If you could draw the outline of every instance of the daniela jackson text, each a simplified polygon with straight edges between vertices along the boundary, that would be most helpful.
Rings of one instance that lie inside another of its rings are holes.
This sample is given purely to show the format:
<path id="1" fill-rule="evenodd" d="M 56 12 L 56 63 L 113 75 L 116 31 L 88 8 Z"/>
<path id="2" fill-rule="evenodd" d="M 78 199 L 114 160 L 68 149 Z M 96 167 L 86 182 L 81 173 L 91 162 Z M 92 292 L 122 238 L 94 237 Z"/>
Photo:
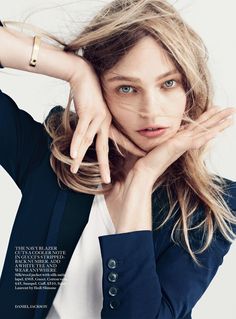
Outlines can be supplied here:
<path id="1" fill-rule="evenodd" d="M 33 308 L 47 308 L 47 305 L 15 305 L 15 308 L 21 309 L 22 307 L 23 309 L 30 308 L 28 309 Z"/>

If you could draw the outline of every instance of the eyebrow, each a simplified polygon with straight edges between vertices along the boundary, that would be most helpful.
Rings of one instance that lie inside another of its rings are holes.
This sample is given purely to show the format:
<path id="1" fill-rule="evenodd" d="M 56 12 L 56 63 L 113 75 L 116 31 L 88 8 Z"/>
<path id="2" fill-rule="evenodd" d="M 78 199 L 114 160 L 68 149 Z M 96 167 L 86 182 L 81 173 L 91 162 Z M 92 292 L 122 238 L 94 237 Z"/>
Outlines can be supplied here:
<path id="1" fill-rule="evenodd" d="M 113 76 L 115 77 L 108 78 L 108 82 L 121 81 L 126 80 L 124 81 L 129 81 L 141 83 L 141 79 L 134 77 L 123 75 L 116 75 L 118 76 Z M 180 72 L 176 69 L 174 69 L 157 76 L 156 81 L 158 81 L 170 75 L 176 74 L 180 74 Z"/>

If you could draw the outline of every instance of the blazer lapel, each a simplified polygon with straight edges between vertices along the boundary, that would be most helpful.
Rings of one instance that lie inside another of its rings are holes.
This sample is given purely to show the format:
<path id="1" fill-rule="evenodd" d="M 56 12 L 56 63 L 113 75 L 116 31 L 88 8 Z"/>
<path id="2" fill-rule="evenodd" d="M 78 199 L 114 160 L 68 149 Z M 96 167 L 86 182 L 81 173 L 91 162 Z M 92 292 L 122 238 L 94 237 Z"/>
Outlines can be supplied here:
<path id="1" fill-rule="evenodd" d="M 76 245 L 88 221 L 90 211 L 94 197 L 94 195 L 76 192 L 67 188 L 62 190 L 61 187 L 58 191 L 57 198 L 52 215 L 45 246 L 56 246 L 57 250 L 61 250 L 65 251 L 65 258 L 61 260 L 57 267 L 56 274 L 65 274 L 67 268 Z M 60 285 L 58 284 L 52 289 L 40 289 L 37 296 L 37 305 L 47 305 L 47 308 L 36 308 L 35 311 L 34 319 L 44 319 L 49 311 L 54 299 Z M 49 277 L 53 282 L 53 274 L 49 273 Z"/>

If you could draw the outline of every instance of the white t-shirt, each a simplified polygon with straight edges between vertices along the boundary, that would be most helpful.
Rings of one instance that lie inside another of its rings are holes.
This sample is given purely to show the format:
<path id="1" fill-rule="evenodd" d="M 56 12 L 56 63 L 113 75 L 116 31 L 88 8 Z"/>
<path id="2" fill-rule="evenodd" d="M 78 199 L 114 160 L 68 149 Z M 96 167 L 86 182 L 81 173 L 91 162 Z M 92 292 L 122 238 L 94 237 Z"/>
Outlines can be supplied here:
<path id="1" fill-rule="evenodd" d="M 103 194 L 95 194 L 88 221 L 74 250 L 64 277 L 55 297 L 52 305 L 46 319 L 101 319 L 100 315 L 103 303 L 102 282 L 102 277 L 103 271 L 101 254 L 98 236 L 104 235 L 115 234 L 116 231 L 107 207 L 104 196 Z"/>

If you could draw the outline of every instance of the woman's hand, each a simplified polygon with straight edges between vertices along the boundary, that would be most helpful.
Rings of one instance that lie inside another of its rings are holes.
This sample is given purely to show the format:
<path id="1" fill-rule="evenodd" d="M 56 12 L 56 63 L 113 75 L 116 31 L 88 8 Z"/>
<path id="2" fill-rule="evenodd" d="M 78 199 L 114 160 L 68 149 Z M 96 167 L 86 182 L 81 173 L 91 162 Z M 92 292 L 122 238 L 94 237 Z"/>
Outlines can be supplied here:
<path id="1" fill-rule="evenodd" d="M 233 115 L 236 111 L 235 107 L 226 108 L 222 110 L 215 106 L 205 112 L 193 123 L 182 126 L 180 128 L 174 136 L 156 147 L 145 156 L 138 160 L 133 167 L 134 173 L 141 174 L 145 179 L 146 183 L 150 182 L 150 185 L 153 185 L 159 176 L 175 161 L 184 153 L 188 150 L 193 149 L 198 149 L 228 127 L 233 124 L 233 118 L 228 116 Z"/>
<path id="2" fill-rule="evenodd" d="M 235 108 L 229 108 L 219 111 L 218 106 L 210 109 L 201 115 L 196 122 L 201 126 L 193 123 L 182 126 L 174 136 L 151 150 L 147 155 L 136 161 L 135 165 L 129 172 L 125 181 L 121 183 L 117 183 L 114 188 L 111 199 L 115 199 L 119 208 L 117 211 L 118 221 L 116 231 L 118 233 L 142 230 L 152 230 L 151 198 L 153 185 L 159 176 L 178 158 L 189 149 L 197 149 L 212 139 L 220 132 L 227 128 L 233 123 L 233 119 L 228 117 L 236 112 Z"/>
<path id="3" fill-rule="evenodd" d="M 71 87 L 75 109 L 79 119 L 74 133 L 72 139 L 70 149 L 70 155 L 74 160 L 71 166 L 71 172 L 76 173 L 80 165 L 87 150 L 92 143 L 95 135 L 97 134 L 96 145 L 96 150 L 102 178 L 105 183 L 110 183 L 110 177 L 108 153 L 109 149 L 108 142 L 108 138 L 115 139 L 117 143 L 124 147 L 132 153 L 138 156 L 144 156 L 146 153 L 135 145 L 121 133 L 111 124 L 112 116 L 104 100 L 99 80 L 91 64 L 84 59 L 84 64 L 80 64 L 80 70 L 75 70 L 69 82 Z"/>

